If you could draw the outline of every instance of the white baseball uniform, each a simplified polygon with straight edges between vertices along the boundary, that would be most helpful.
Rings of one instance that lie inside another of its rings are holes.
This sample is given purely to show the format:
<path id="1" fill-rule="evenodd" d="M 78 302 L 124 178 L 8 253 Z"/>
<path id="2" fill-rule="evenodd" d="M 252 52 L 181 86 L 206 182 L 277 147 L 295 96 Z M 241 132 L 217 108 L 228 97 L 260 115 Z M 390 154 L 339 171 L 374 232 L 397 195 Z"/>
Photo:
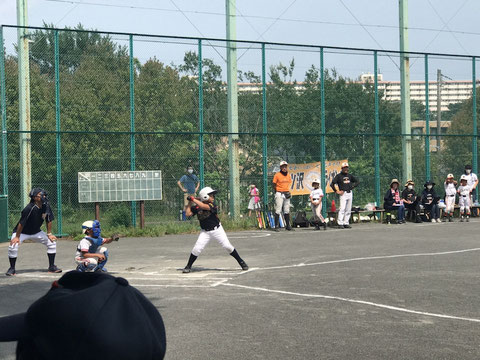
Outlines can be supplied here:
<path id="1" fill-rule="evenodd" d="M 322 207 L 322 202 L 320 201 L 318 205 L 315 205 L 312 201 L 311 205 L 312 211 L 315 217 L 318 217 L 322 222 L 324 221 L 323 217 L 321 213 Z M 313 189 L 310 195 L 310 199 L 313 201 L 318 201 L 324 196 L 323 192 L 321 188 L 317 188 L 319 189 Z"/>
<path id="2" fill-rule="evenodd" d="M 471 187 L 468 185 L 464 186 L 460 185 L 458 188 L 459 195 L 459 199 L 460 213 L 463 215 L 465 213 L 470 216 L 470 195 Z"/>
<path id="3" fill-rule="evenodd" d="M 445 213 L 448 214 L 453 214 L 454 211 L 455 201 L 457 191 L 454 183 L 449 183 L 445 182 L 444 184 L 445 194 L 445 202 L 446 206 Z"/>

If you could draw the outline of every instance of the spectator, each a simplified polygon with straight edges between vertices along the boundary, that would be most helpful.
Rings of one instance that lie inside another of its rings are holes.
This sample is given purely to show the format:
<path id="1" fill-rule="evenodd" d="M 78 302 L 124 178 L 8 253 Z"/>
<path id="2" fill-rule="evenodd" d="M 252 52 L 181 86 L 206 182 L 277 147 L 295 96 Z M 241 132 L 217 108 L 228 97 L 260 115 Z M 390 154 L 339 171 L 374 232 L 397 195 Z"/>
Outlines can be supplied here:
<path id="1" fill-rule="evenodd" d="M 91 358 L 107 360 L 158 360 L 163 359 L 166 349 L 165 329 L 162 318 L 155 306 L 137 289 L 129 285 L 127 280 L 103 273 L 70 271 L 53 283 L 49 291 L 30 306 L 27 312 L 0 318 L 0 342 L 17 341 L 16 355 L 18 359 L 70 359 Z"/>
<path id="2" fill-rule="evenodd" d="M 422 191 L 421 201 L 424 207 L 425 214 L 431 222 L 441 222 L 439 218 L 439 210 L 438 203 L 440 198 L 437 195 L 434 189 L 435 184 L 430 180 L 425 183 L 423 193 Z"/>
<path id="3" fill-rule="evenodd" d="M 388 211 L 397 210 L 397 224 L 401 224 L 405 223 L 404 217 L 405 209 L 403 202 L 403 198 L 401 196 L 399 189 L 399 181 L 393 178 L 390 184 L 390 189 L 386 193 L 384 197 L 384 209 Z M 387 214 L 387 221 L 389 224 L 391 220 L 390 215 Z"/>
<path id="4" fill-rule="evenodd" d="M 194 170 L 192 166 L 188 166 L 186 169 L 186 174 L 183 175 L 177 183 L 179 187 L 184 193 L 184 211 L 189 203 L 187 199 L 188 196 L 194 196 L 198 190 L 200 184 L 198 177 L 194 174 Z"/>
<path id="5" fill-rule="evenodd" d="M 249 194 L 250 198 L 248 206 L 249 213 L 248 215 L 250 218 L 252 211 L 252 210 L 256 212 L 260 211 L 261 206 L 260 202 L 259 191 L 255 185 L 251 184 L 249 187 Z"/>
<path id="6" fill-rule="evenodd" d="M 405 183 L 405 188 L 402 192 L 402 197 L 404 206 L 408 211 L 407 218 L 415 217 L 415 223 L 421 223 L 422 221 L 420 217 L 420 197 L 417 195 L 415 189 L 414 191 L 415 183 L 410 179 Z"/>
<path id="7" fill-rule="evenodd" d="M 357 186 L 358 186 L 359 182 L 353 175 L 349 174 L 349 164 L 345 161 L 342 165 L 341 172 L 335 176 L 330 185 L 333 190 L 339 195 L 340 199 L 340 208 L 338 214 L 337 220 L 337 224 L 339 228 L 352 228 L 349 224 L 349 220 L 350 220 L 353 196 L 352 190 Z"/>

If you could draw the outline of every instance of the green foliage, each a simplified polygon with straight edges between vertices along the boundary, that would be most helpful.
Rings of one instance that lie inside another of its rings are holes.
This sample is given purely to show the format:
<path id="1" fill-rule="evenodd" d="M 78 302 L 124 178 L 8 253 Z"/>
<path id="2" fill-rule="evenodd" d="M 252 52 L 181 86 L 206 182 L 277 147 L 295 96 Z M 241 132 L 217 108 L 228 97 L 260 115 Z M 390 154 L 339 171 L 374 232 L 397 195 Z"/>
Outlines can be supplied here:
<path id="1" fill-rule="evenodd" d="M 62 206 L 66 232 L 76 232 L 80 224 L 92 214 L 87 212 L 88 205 L 78 205 L 76 182 L 78 171 L 130 170 L 131 113 L 130 104 L 130 62 L 128 48 L 107 35 L 80 31 L 59 31 L 61 129 L 66 132 L 61 135 Z M 187 51 L 181 64 L 166 64 L 155 57 L 144 60 L 134 59 L 133 75 L 135 114 L 135 168 L 141 170 L 162 169 L 164 178 L 164 201 L 155 207 L 155 214 L 168 215 L 178 214 L 183 199 L 176 183 L 189 163 L 198 171 L 199 134 L 199 112 L 198 55 L 192 51 Z M 312 65 L 301 80 L 295 79 L 295 58 L 285 64 L 279 63 L 269 66 L 266 92 L 268 129 L 267 166 L 271 169 L 281 158 L 294 163 L 320 162 L 320 132 L 321 108 L 320 69 Z M 374 90 L 372 84 L 361 84 L 342 76 L 334 69 L 324 69 L 325 91 L 326 148 L 328 160 L 349 159 L 352 173 L 360 178 L 361 184 L 355 195 L 355 203 L 361 205 L 374 200 Z M 205 184 L 220 190 L 217 199 L 223 212 L 228 212 L 228 181 L 229 173 L 227 123 L 227 93 L 221 66 L 208 57 L 202 59 L 204 131 L 217 133 L 204 136 Z M 254 182 L 263 195 L 263 137 L 263 104 L 260 75 L 248 70 L 239 73 L 239 80 L 258 86 L 258 90 L 238 92 L 239 130 L 249 135 L 239 135 L 239 154 L 241 190 L 244 209 L 248 201 L 245 187 Z M 32 32 L 30 74 L 32 131 L 55 131 L 54 31 L 50 29 Z M 400 104 L 384 100 L 380 93 L 380 143 L 381 193 L 388 187 L 391 177 L 401 178 L 402 159 Z M 55 134 L 32 134 L 33 185 L 46 187 L 50 194 L 56 194 L 56 171 Z M 149 225 L 145 230 L 131 229 L 130 204 L 107 207 L 105 226 L 141 236 L 196 231 L 191 223 L 171 223 L 157 226 Z M 436 178 L 447 169 L 458 174 L 471 156 L 471 138 L 446 137 L 444 151 L 431 156 Z M 18 107 L 17 58 L 8 55 L 5 60 L 8 130 L 18 130 Z M 445 116 L 453 119 L 449 134 L 471 134 L 471 100 L 456 106 Z M 19 184 L 18 140 L 16 132 L 8 138 L 9 184 Z M 425 167 L 423 137 L 412 142 L 415 179 L 422 179 Z M 424 119 L 425 108 L 421 103 L 411 102 L 412 120 Z M 9 191 L 11 209 L 21 209 L 19 190 Z M 230 226 L 248 228 L 248 219 Z M 303 199 L 297 199 L 298 206 L 305 207 Z M 79 24 L 76 30 L 84 30 Z"/>

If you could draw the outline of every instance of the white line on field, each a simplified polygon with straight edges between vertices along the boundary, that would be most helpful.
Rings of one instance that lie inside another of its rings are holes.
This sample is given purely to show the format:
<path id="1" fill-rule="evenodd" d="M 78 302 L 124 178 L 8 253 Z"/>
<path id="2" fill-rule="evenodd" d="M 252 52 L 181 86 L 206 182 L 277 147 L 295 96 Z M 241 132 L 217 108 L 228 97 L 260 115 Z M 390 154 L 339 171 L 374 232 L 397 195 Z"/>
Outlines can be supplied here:
<path id="1" fill-rule="evenodd" d="M 254 271 L 265 270 L 287 269 L 290 268 L 311 266 L 322 265 L 360 261 L 370 260 L 387 259 L 409 257 L 434 256 L 454 254 L 478 251 L 480 250 L 480 248 L 471 248 L 469 249 L 456 250 L 441 252 L 419 253 L 388 255 L 367 257 L 352 258 L 346 259 L 333 260 L 320 262 L 310 263 L 306 264 L 304 263 L 289 265 L 278 266 L 257 268 L 252 269 L 246 272 L 240 273 L 239 275 Z"/>
<path id="2" fill-rule="evenodd" d="M 319 294 L 308 294 L 276 290 L 257 287 L 248 286 L 232 284 L 228 283 L 223 283 L 219 285 L 248 289 L 266 292 L 305 297 L 320 298 L 330 300 L 336 300 L 346 302 L 366 305 L 396 311 L 420 315 L 439 318 L 467 321 L 471 322 L 480 323 L 480 319 L 464 317 L 453 316 L 449 315 L 425 312 L 403 308 L 377 303 L 334 296 L 323 295 Z"/>
<path id="3" fill-rule="evenodd" d="M 157 284 L 130 284 L 131 286 L 136 287 L 152 287 L 171 288 L 210 288 L 213 286 L 211 285 L 177 285 Z"/>

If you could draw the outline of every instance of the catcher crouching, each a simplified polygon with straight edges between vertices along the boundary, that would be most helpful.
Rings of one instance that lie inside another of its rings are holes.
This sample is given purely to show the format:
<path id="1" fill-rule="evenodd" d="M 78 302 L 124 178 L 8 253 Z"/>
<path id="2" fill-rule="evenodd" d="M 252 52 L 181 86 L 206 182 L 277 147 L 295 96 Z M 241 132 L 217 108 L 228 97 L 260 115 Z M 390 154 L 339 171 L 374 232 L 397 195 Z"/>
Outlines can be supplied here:
<path id="1" fill-rule="evenodd" d="M 101 245 L 110 243 L 119 240 L 119 235 L 114 235 L 109 238 L 101 238 L 101 231 L 100 222 L 97 220 L 90 220 L 84 222 L 82 225 L 82 233 L 86 235 L 80 242 L 76 249 L 75 261 L 78 265 L 76 270 L 80 272 L 95 272 L 99 271 L 103 272 L 107 272 L 106 268 L 104 267 L 108 260 L 108 256 L 109 256 L 107 248 Z"/>

